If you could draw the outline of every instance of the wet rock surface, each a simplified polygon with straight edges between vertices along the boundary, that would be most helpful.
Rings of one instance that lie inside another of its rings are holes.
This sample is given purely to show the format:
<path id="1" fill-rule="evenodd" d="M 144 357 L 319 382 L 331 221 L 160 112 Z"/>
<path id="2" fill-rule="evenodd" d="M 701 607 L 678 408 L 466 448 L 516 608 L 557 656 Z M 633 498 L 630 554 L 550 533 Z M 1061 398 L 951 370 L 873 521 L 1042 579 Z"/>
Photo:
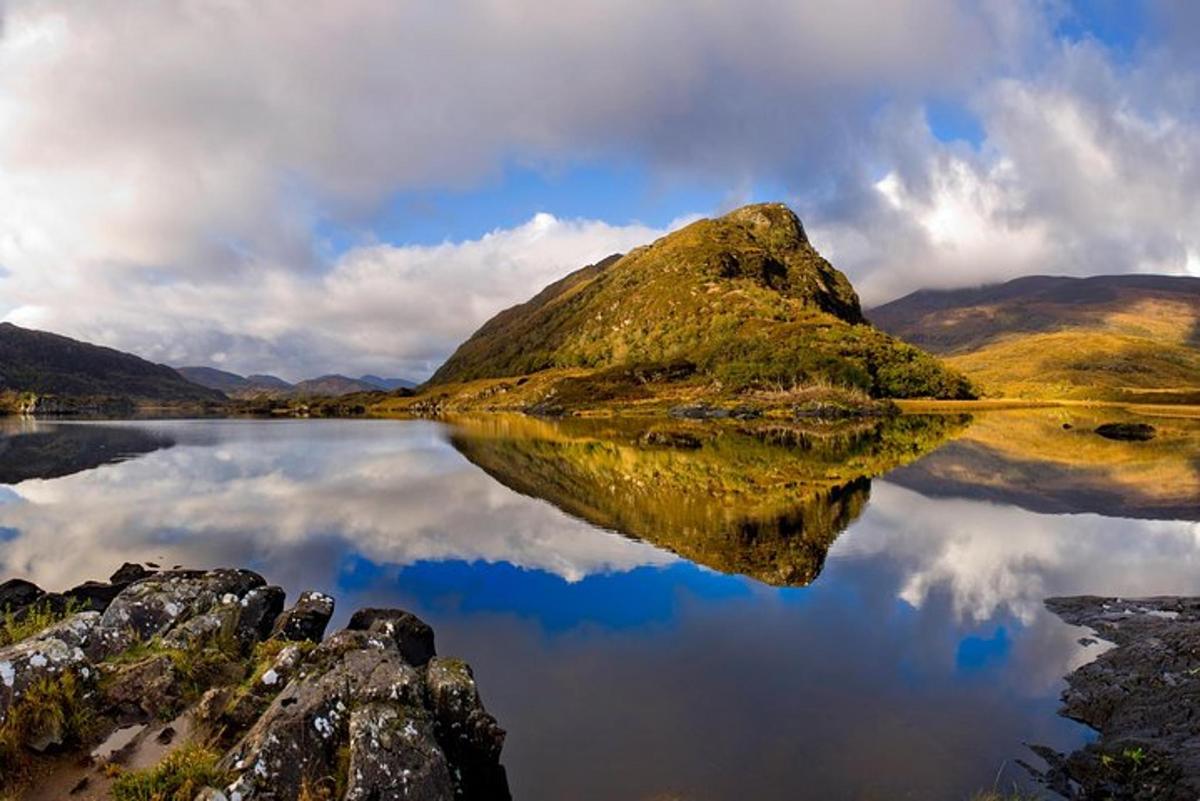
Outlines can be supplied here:
<path id="1" fill-rule="evenodd" d="M 1068 676 L 1062 713 L 1099 731 L 1099 740 L 1065 757 L 1045 749 L 1035 749 L 1051 766 L 1042 776 L 1050 788 L 1070 798 L 1163 801 L 1200 798 L 1200 598 L 1163 597 L 1136 599 L 1085 597 L 1047 599 L 1046 607 L 1070 624 L 1085 626 L 1116 646 Z"/>
<path id="2" fill-rule="evenodd" d="M 349 628 L 322 639 L 335 605 L 331 597 L 307 591 L 286 611 L 284 591 L 248 570 L 154 571 L 125 564 L 107 584 L 88 584 L 88 610 L 68 609 L 60 621 L 0 649 L 0 734 L 10 735 L 19 752 L 0 750 L 0 795 L 16 791 L 15 799 L 42 797 L 21 780 L 31 759 L 66 759 L 70 773 L 50 778 L 94 792 L 120 781 L 122 749 L 94 749 L 124 731 L 153 732 L 157 757 L 199 743 L 214 753 L 211 785 L 195 796 L 216 801 L 263 799 L 509 799 L 506 777 L 499 760 L 505 734 L 483 705 L 470 668 L 458 660 L 437 658 L 432 628 L 411 613 L 395 609 L 362 609 L 352 617 Z M 34 586 L 8 582 L 9 611 L 21 612 L 56 596 Z M 65 705 L 30 713 L 30 703 Z M 70 689 L 47 697 L 48 683 Z M 86 728 L 71 724 L 76 718 L 90 722 Z"/>

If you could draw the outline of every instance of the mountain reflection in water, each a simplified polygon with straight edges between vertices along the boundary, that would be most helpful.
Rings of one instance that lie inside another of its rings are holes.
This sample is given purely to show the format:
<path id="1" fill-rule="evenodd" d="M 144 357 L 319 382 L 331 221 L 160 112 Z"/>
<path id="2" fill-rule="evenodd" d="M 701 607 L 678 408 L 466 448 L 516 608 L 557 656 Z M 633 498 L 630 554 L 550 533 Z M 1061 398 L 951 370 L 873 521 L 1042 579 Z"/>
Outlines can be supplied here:
<path id="1" fill-rule="evenodd" d="M 1088 737 L 1084 728 L 1057 716 L 1063 675 L 1093 655 L 1075 630 L 1043 610 L 1047 595 L 1200 594 L 1200 526 L 1194 503 L 1200 483 L 1200 422 L 1173 417 L 1152 419 L 1160 435 L 1150 443 L 1109 443 L 1090 429 L 1118 411 L 1076 408 L 816 425 L 484 418 L 441 422 L 379 420 L 222 420 L 77 423 L 5 421 L 0 432 L 0 575 L 26 577 L 54 590 L 107 575 L 124 561 L 251 567 L 288 590 L 316 589 L 337 596 L 336 626 L 360 606 L 401 606 L 435 626 L 439 652 L 469 660 L 488 705 L 509 732 L 504 754 L 515 797 L 529 800 L 898 798 L 961 801 L 980 789 L 1026 780 L 1015 760 L 1031 758 L 1026 742 L 1072 750 Z"/>
<path id="2" fill-rule="evenodd" d="M 749 576 L 775 586 L 806 586 L 820 574 L 829 546 L 861 513 L 869 498 L 871 478 L 920 457 L 966 427 L 967 417 L 913 417 L 833 423 L 707 422 L 590 419 L 551 422 L 512 415 L 454 419 L 450 441 L 463 455 L 502 484 L 522 494 L 542 499 L 595 525 L 659 546 L 712 569 Z"/>

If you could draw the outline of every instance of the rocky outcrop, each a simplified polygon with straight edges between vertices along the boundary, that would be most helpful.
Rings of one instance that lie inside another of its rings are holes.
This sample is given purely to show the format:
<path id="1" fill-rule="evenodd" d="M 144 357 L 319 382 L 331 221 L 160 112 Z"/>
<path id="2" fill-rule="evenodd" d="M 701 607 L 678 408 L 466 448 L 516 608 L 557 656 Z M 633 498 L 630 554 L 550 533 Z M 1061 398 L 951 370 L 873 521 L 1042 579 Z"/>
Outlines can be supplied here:
<path id="1" fill-rule="evenodd" d="M 15 741 L 27 760 L 44 750 L 85 749 L 108 730 L 187 713 L 194 736 L 221 749 L 216 772 L 222 786 L 207 787 L 197 797 L 215 801 L 317 798 L 360 801 L 390 799 L 508 799 L 507 780 L 499 759 L 505 733 L 483 706 L 470 668 L 458 660 L 437 658 L 432 628 L 411 613 L 394 609 L 362 609 L 352 616 L 349 627 L 321 641 L 334 609 L 334 599 L 316 592 L 304 592 L 293 607 L 284 611 L 284 591 L 249 570 L 150 571 L 126 564 L 109 584 L 87 584 L 89 602 L 101 608 L 67 612 L 64 619 L 0 650 L 0 743 Z M 55 596 L 27 583 L 0 584 L 0 598 L 18 613 Z M 21 771 L 10 768 L 21 755 L 0 748 L 0 794 Z M 84 718 L 98 724 L 84 732 L 70 722 Z M 33 703 L 70 705 L 41 708 L 29 715 Z"/>
<path id="2" fill-rule="evenodd" d="M 1052 766 L 1044 777 L 1051 788 L 1069 798 L 1153 801 L 1182 801 L 1200 798 L 1200 642 L 1200 598 L 1157 598 L 1135 599 L 1078 597 L 1048 599 L 1046 607 L 1070 624 L 1085 626 L 1116 646 L 1068 676 L 1062 713 L 1099 731 L 1099 740 L 1065 757 L 1041 748 L 1037 750 Z"/>
<path id="3" fill-rule="evenodd" d="M 321 593 L 311 592 L 304 592 L 293 607 L 280 614 L 276 620 L 271 634 L 273 638 L 289 641 L 299 641 L 320 642 L 334 611 L 334 599 Z"/>

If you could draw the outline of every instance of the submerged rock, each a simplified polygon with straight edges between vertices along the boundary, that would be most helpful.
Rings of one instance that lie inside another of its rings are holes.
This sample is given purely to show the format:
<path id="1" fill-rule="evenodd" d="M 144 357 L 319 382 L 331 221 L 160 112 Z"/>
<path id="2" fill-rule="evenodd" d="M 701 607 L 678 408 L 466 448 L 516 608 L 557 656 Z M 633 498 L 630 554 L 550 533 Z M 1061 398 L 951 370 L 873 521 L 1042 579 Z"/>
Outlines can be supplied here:
<path id="1" fill-rule="evenodd" d="M 1070 624 L 1089 627 L 1100 637 L 1117 645 L 1068 676 L 1062 713 L 1099 731 L 1099 740 L 1065 757 L 1041 748 L 1039 752 L 1052 766 L 1044 777 L 1051 788 L 1071 798 L 1155 801 L 1193 800 L 1200 796 L 1200 598 L 1166 598 L 1125 599 L 1089 597 L 1047 599 L 1046 607 Z"/>
<path id="2" fill-rule="evenodd" d="M 1157 431 L 1155 427 L 1146 423 L 1105 423 L 1095 429 L 1095 433 L 1104 438 L 1121 441 L 1148 441 L 1155 438 Z"/>

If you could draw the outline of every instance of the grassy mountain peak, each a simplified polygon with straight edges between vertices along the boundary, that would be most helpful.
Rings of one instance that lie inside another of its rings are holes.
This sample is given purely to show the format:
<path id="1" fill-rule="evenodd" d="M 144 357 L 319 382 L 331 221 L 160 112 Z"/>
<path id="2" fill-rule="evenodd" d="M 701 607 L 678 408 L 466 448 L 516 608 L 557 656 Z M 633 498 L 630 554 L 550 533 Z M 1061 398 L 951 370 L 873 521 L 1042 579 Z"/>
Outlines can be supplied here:
<path id="1" fill-rule="evenodd" d="M 877 397 L 965 397 L 972 391 L 966 381 L 924 352 L 894 339 L 866 323 L 857 296 L 848 279 L 815 250 L 797 216 L 784 204 L 768 203 L 742 207 L 719 218 L 699 220 L 652 243 L 583 268 L 550 285 L 528 302 L 499 313 L 461 346 L 430 380 L 429 385 L 519 376 L 556 368 L 599 370 L 647 365 L 688 364 L 698 380 L 731 392 L 758 387 L 823 383 L 863 390 Z"/>

